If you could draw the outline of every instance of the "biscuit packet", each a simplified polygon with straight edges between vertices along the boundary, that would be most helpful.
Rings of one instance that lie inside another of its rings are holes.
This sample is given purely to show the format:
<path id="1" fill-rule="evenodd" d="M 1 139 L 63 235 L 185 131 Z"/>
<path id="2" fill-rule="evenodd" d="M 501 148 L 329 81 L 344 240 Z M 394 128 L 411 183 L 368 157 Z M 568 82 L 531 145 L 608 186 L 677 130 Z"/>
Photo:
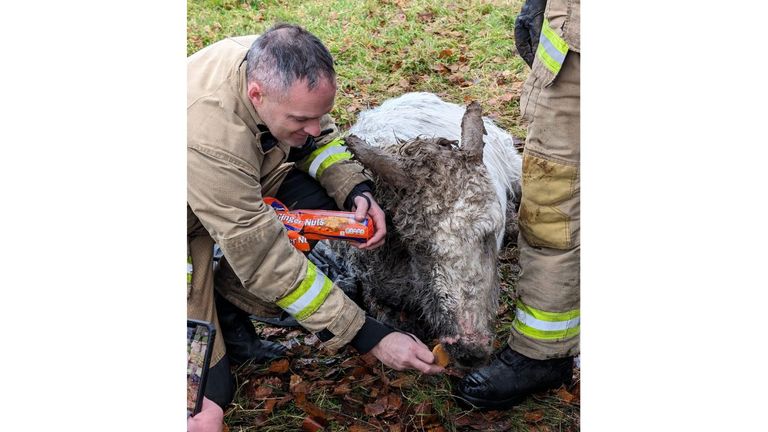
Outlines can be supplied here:
<path id="1" fill-rule="evenodd" d="M 307 240 L 343 240 L 361 243 L 367 242 L 373 235 L 375 230 L 372 219 L 368 217 L 362 222 L 355 221 L 354 212 L 300 209 L 291 211 L 277 199 L 268 197 L 263 200 L 274 209 L 279 219 L 286 228 L 291 243 L 298 249 L 302 251 L 309 251 Z"/>

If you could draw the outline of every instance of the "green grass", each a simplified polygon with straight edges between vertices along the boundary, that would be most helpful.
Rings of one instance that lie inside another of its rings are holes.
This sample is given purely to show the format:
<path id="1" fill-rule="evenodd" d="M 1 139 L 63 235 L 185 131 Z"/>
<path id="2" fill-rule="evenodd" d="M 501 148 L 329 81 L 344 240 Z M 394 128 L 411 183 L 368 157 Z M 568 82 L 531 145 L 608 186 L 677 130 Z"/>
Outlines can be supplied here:
<path id="1" fill-rule="evenodd" d="M 411 91 L 431 91 L 446 100 L 463 105 L 477 99 L 486 114 L 515 136 L 525 137 L 525 125 L 520 118 L 518 100 L 529 69 L 515 51 L 513 37 L 514 21 L 523 0 L 485 0 L 442 1 L 434 0 L 321 0 L 317 1 L 259 0 L 188 0 L 187 53 L 192 53 L 224 37 L 261 33 L 276 22 L 289 22 L 301 25 L 325 42 L 335 59 L 339 90 L 332 114 L 343 130 L 353 124 L 360 111 L 378 105 L 387 99 Z M 308 383 L 306 401 L 327 415 L 326 430 L 341 431 L 383 430 L 387 431 L 426 430 L 435 431 L 491 430 L 528 431 L 573 431 L 579 429 L 578 383 L 567 390 L 577 397 L 568 402 L 554 391 L 539 393 L 511 411 L 485 413 L 463 410 L 450 396 L 458 374 L 423 376 L 413 372 L 396 372 L 377 363 L 369 364 L 347 350 L 332 356 L 310 346 L 299 346 L 291 357 L 291 370 L 285 373 L 268 372 L 267 366 L 246 365 L 236 371 L 239 387 L 234 404 L 227 409 L 225 419 L 230 431 L 300 431 L 308 408 L 299 406 L 289 385 L 291 376 L 296 375 Z M 497 346 L 504 343 L 511 327 L 512 301 L 519 271 L 516 248 L 511 246 L 502 251 L 499 268 L 502 283 Z M 377 415 L 366 415 L 365 406 L 376 401 L 378 390 L 401 397 L 402 408 Z M 253 387 L 261 385 L 269 386 L 274 393 L 265 398 L 253 397 Z M 409 377 L 413 384 L 397 388 L 384 383 Z M 347 395 L 334 394 L 341 382 L 350 382 L 350 391 Z M 269 409 L 270 398 L 283 401 Z M 283 340 L 277 335 L 268 334 L 271 340 Z"/>
<path id="2" fill-rule="evenodd" d="M 417 0 L 362 1 L 357 0 L 287 1 L 272 0 L 244 2 L 229 0 L 190 0 L 188 4 L 187 53 L 191 54 L 209 44 L 228 36 L 261 33 L 277 22 L 292 22 L 303 26 L 323 40 L 335 58 L 340 91 L 332 114 L 342 129 L 352 124 L 360 110 L 380 104 L 386 99 L 410 91 L 429 91 L 455 103 L 464 104 L 471 100 L 481 101 L 485 113 L 516 136 L 524 136 L 525 130 L 520 124 L 518 102 L 521 85 L 529 70 L 514 50 L 513 35 L 514 19 L 522 4 L 521 0 L 459 1 Z"/>

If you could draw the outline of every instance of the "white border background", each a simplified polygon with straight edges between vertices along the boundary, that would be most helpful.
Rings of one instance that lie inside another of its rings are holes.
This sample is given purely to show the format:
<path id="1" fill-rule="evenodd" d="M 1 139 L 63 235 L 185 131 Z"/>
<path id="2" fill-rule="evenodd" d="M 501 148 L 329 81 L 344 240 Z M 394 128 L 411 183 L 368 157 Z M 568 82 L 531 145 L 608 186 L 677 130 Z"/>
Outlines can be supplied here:
<path id="1" fill-rule="evenodd" d="M 0 178 L 3 202 L 0 219 L 5 241 L 0 257 L 3 296 L 0 306 L 5 332 L 0 364 L 3 429 L 34 430 L 185 430 L 182 320 L 184 316 L 184 256 L 186 3 L 138 1 L 120 4 L 93 1 L 32 3 L 5 7 L 0 20 L 2 107 Z M 587 2 L 583 6 L 583 84 L 582 425 L 585 430 L 746 430 L 764 424 L 766 376 L 765 345 L 766 258 L 765 167 L 766 88 L 763 61 L 765 6 L 730 1 L 711 8 L 689 1 Z"/>

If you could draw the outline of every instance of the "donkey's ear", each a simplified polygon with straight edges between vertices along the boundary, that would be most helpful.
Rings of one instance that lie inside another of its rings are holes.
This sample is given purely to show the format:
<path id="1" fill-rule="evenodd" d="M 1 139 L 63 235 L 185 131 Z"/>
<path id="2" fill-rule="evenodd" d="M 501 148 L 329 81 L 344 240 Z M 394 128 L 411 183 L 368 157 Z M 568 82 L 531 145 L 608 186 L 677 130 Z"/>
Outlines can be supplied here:
<path id="1" fill-rule="evenodd" d="M 350 135 L 345 138 L 345 142 L 348 148 L 363 165 L 390 185 L 396 189 L 406 189 L 411 183 L 402 166 L 399 160 L 391 156 L 384 153 L 378 148 L 368 145 L 365 141 L 354 135 Z"/>
<path id="2" fill-rule="evenodd" d="M 478 101 L 473 101 L 467 108 L 461 122 L 461 134 L 462 148 L 471 154 L 482 158 L 484 145 L 483 136 L 486 132 L 482 118 L 482 110 Z"/>

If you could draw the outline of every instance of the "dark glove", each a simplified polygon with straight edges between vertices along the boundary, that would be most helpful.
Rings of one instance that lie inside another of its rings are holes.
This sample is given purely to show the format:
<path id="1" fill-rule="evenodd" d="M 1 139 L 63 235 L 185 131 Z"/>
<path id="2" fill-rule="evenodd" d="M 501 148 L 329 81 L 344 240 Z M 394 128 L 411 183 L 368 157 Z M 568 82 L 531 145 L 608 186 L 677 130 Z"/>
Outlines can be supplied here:
<path id="1" fill-rule="evenodd" d="M 369 192 L 373 195 L 373 183 L 370 181 L 364 181 L 354 187 L 345 200 L 344 205 L 345 209 L 350 210 L 354 204 L 354 199 L 358 196 L 363 196 L 367 200 L 370 208 L 370 201 L 368 197 L 362 194 L 365 192 Z"/>
<path id="2" fill-rule="evenodd" d="M 544 17 L 543 15 L 546 5 L 546 0 L 526 0 L 515 22 L 515 43 L 518 53 L 531 68 L 538 44 Z"/>

